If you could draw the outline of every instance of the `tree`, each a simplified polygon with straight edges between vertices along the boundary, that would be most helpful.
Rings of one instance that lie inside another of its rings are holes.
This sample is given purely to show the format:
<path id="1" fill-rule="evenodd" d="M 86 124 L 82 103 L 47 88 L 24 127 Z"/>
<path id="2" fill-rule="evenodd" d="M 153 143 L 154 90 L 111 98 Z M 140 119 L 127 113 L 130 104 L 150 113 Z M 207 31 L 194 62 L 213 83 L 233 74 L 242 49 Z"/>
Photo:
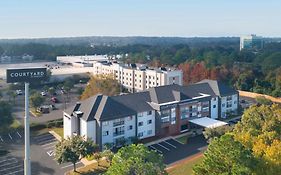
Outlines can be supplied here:
<path id="1" fill-rule="evenodd" d="M 194 175 L 249 175 L 254 172 L 255 164 L 255 160 L 250 151 L 245 148 L 240 142 L 234 140 L 233 135 L 227 134 L 218 138 L 214 138 L 208 147 L 207 151 L 204 153 L 204 157 L 202 163 L 198 164 L 193 169 Z"/>
<path id="2" fill-rule="evenodd" d="M 6 102 L 2 101 L 0 101 L 0 131 L 5 131 L 13 121 L 12 114 L 12 108 L 10 104 Z"/>
<path id="3" fill-rule="evenodd" d="M 59 164 L 67 162 L 71 162 L 73 164 L 74 172 L 76 172 L 76 163 L 80 160 L 88 155 L 92 154 L 93 152 L 97 151 L 98 146 L 97 145 L 93 143 L 93 141 L 87 138 L 85 141 L 84 138 L 80 136 L 72 136 L 74 137 L 69 137 L 66 139 L 64 139 L 56 145 L 55 152 L 55 158 Z"/>
<path id="4" fill-rule="evenodd" d="M 223 126 L 222 126 L 214 128 L 206 128 L 204 132 L 203 133 L 204 137 L 206 138 L 208 142 L 211 142 L 212 139 L 220 137 L 226 133 L 231 131 L 233 128 L 231 126 L 225 125 Z"/>
<path id="5" fill-rule="evenodd" d="M 163 162 L 163 156 L 158 154 L 154 151 L 150 151 L 147 147 L 142 144 L 134 145 L 136 144 L 131 144 L 131 145 L 123 147 L 120 149 L 118 151 L 114 156 L 112 160 L 112 165 L 111 165 L 106 173 L 108 175 L 117 175 L 115 174 L 122 175 L 156 175 L 165 174 L 164 170 L 165 166 Z"/>
<path id="6" fill-rule="evenodd" d="M 111 167 L 113 156 L 114 158 L 114 153 L 109 149 L 105 149 L 101 154 L 101 156 L 106 158 L 106 160 L 110 165 Z"/>
<path id="7" fill-rule="evenodd" d="M 81 97 L 82 100 L 101 93 L 102 94 L 110 96 L 119 94 L 121 86 L 116 79 L 114 79 L 112 75 L 95 75 L 97 76 L 92 76 L 90 80 Z"/>
<path id="8" fill-rule="evenodd" d="M 41 96 L 37 91 L 35 94 L 34 92 L 34 94 L 30 96 L 30 100 L 31 104 L 35 109 L 39 107 L 44 103 L 45 99 L 45 98 Z"/>
<path id="9" fill-rule="evenodd" d="M 245 111 L 241 121 L 236 125 L 234 129 L 234 133 L 235 139 L 242 143 L 246 148 L 250 149 L 255 157 L 260 160 L 260 165 L 256 167 L 258 167 L 259 174 L 280 174 L 281 170 L 281 154 L 280 150 L 281 140 L 281 109 L 279 105 L 275 104 L 270 106 L 268 105 L 252 106 Z"/>

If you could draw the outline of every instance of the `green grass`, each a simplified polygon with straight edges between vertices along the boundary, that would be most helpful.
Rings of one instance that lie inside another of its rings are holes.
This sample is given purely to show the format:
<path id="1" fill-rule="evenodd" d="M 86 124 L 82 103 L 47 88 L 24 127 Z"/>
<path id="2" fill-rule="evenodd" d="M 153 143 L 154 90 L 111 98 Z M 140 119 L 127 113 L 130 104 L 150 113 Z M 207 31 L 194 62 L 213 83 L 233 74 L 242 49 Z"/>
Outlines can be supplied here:
<path id="1" fill-rule="evenodd" d="M 104 173 L 107 169 L 109 166 L 109 165 L 106 161 L 102 160 L 101 160 L 99 164 L 99 167 L 97 163 L 93 163 L 84 167 L 79 168 L 78 167 L 77 172 L 75 172 L 71 171 L 66 173 L 66 175 L 99 175 L 104 174 Z"/>
<path id="2" fill-rule="evenodd" d="M 18 120 L 14 119 L 12 124 L 10 126 L 11 129 L 17 129 L 21 127 L 21 124 Z"/>
<path id="3" fill-rule="evenodd" d="M 52 130 L 57 133 L 57 134 L 63 138 L 63 128 L 57 127 L 53 128 L 50 128 L 50 130 Z"/>
<path id="4" fill-rule="evenodd" d="M 186 135 L 184 136 L 182 136 L 175 139 L 183 144 L 186 144 L 187 142 L 187 140 L 188 136 Z"/>
<path id="5" fill-rule="evenodd" d="M 203 156 L 199 156 L 201 157 L 197 157 L 192 160 L 185 162 L 177 166 L 176 167 L 169 170 L 168 171 L 168 175 L 192 175 L 192 169 L 194 165 L 199 163 L 202 162 L 203 158 Z"/>

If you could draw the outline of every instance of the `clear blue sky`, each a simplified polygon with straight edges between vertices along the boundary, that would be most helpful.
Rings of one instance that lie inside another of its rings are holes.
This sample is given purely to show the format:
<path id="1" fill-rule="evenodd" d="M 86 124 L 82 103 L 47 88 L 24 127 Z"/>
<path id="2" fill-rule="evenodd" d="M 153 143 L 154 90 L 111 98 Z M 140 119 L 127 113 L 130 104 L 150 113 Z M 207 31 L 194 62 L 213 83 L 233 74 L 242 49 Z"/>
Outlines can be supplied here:
<path id="1" fill-rule="evenodd" d="M 74 36 L 181 36 L 185 37 L 202 36 L 237 36 L 254 33 L 259 35 L 268 36 L 281 36 L 281 0 L 0 0 L 0 38 L 28 38 Z"/>

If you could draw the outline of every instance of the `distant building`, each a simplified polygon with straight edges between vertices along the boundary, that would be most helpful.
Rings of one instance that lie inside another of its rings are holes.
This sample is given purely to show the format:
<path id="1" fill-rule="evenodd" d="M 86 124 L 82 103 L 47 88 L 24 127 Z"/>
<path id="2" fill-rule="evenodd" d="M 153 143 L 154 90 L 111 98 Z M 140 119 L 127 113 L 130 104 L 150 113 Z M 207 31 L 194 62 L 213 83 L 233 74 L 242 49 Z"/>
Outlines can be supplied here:
<path id="1" fill-rule="evenodd" d="M 125 141 L 129 142 L 136 138 L 140 140 L 151 137 L 157 138 L 180 134 L 189 131 L 193 128 L 197 128 L 198 125 L 202 127 L 211 128 L 227 124 L 226 123 L 215 119 L 229 117 L 232 113 L 237 114 L 238 107 L 239 95 L 237 91 L 231 88 L 226 86 L 219 82 L 211 80 L 203 80 L 201 82 L 187 86 L 182 86 L 175 84 L 150 88 L 144 91 L 130 94 L 114 96 L 98 95 L 91 97 L 65 110 L 63 114 L 64 130 L 64 138 L 74 135 L 81 135 L 90 138 L 102 148 L 103 145 L 109 143 L 120 147 Z"/>
<path id="2" fill-rule="evenodd" d="M 263 38 L 261 36 L 257 36 L 252 34 L 252 35 L 245 36 L 241 36 L 240 39 L 240 51 L 244 49 L 254 50 L 255 51 L 259 50 L 263 48 L 264 44 Z"/>
<path id="3" fill-rule="evenodd" d="M 146 65 L 129 64 L 129 65 L 111 62 L 100 62 L 93 65 L 93 75 L 104 74 L 112 74 L 115 78 L 121 84 L 126 88 L 127 88 L 129 92 L 138 92 L 153 87 L 174 84 L 182 85 L 182 70 L 173 70 L 164 68 L 147 68 Z"/>

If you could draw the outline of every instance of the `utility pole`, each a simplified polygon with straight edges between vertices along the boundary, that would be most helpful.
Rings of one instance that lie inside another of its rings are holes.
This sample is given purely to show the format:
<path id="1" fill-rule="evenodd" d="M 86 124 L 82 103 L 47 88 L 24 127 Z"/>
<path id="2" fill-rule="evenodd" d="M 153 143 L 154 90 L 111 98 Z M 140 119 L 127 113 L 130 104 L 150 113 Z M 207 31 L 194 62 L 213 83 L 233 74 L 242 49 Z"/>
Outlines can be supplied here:
<path id="1" fill-rule="evenodd" d="M 29 114 L 29 83 L 25 82 L 25 151 L 24 168 L 24 175 L 31 175 L 31 171 L 30 156 L 30 130 L 29 121 L 30 123 Z"/>

